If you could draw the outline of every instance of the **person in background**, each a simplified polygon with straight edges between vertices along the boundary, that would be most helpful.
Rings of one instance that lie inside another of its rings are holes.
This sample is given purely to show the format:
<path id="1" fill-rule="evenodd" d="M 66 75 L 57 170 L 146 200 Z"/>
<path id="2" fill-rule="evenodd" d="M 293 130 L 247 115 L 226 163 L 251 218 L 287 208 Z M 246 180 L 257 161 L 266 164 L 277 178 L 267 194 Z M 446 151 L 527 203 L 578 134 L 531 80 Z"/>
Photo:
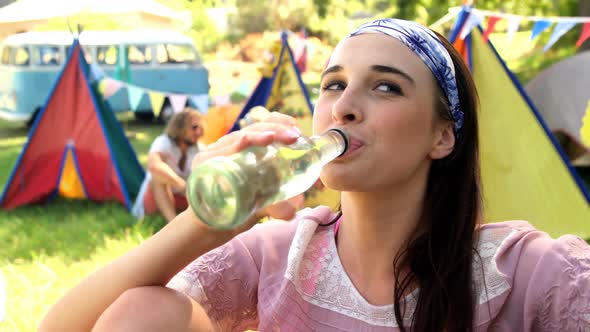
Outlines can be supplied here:
<path id="1" fill-rule="evenodd" d="M 337 45 L 321 78 L 321 90 L 313 115 L 313 131 L 318 134 L 335 127 L 347 132 L 350 145 L 346 153 L 321 168 L 321 181 L 327 187 L 340 192 L 341 204 L 338 213 L 322 206 L 297 212 L 284 202 L 260 210 L 242 226 L 231 230 L 214 229 L 201 222 L 189 208 L 144 243 L 84 279 L 52 308 L 41 325 L 41 331 L 242 331 L 246 330 L 271 331 L 590 331 L 590 246 L 577 236 L 567 235 L 554 239 L 525 221 L 486 222 L 482 202 L 477 119 L 478 97 L 470 72 L 457 51 L 442 36 L 414 22 L 384 18 L 361 25 Z M 298 139 L 294 118 L 279 114 L 224 136 L 194 158 L 194 166 L 212 157 L 229 155 L 254 145 L 289 144 Z M 283 223 L 256 223 L 265 215 L 294 219 Z"/>
<path id="2" fill-rule="evenodd" d="M 146 177 L 147 189 L 142 201 L 145 214 L 160 213 L 169 223 L 181 211 L 188 207 L 186 196 L 186 181 L 190 173 L 192 160 L 199 151 L 198 140 L 204 135 L 200 113 L 195 109 L 188 107 L 181 112 L 174 114 L 167 123 L 164 133 L 156 138 L 151 145 L 148 153 L 147 172 Z"/>

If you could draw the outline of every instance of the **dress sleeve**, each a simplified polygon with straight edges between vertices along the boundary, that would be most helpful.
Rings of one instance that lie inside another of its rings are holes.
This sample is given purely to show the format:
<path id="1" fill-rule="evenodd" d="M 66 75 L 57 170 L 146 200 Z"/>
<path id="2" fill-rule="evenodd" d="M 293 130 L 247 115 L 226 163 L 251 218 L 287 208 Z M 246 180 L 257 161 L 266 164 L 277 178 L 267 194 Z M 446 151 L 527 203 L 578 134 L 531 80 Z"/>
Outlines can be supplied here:
<path id="1" fill-rule="evenodd" d="M 170 139 L 166 136 L 165 135 L 161 135 L 157 137 L 156 138 L 152 143 L 148 152 L 148 153 L 157 152 L 169 152 L 171 148 L 171 143 Z"/>
<path id="2" fill-rule="evenodd" d="M 551 245 L 541 257 L 530 277 L 529 289 L 526 303 L 525 318 L 534 331 L 590 331 L 590 246 L 578 237 L 567 235 L 551 241 Z"/>
<path id="3" fill-rule="evenodd" d="M 257 313 L 257 295 L 259 275 L 259 270 L 250 253 L 239 236 L 227 243 L 209 252 L 191 263 L 180 272 L 169 282 L 168 287 L 176 290 L 189 296 L 202 305 L 211 319 L 221 331 L 243 331 L 249 329 L 256 328 L 258 324 Z"/>

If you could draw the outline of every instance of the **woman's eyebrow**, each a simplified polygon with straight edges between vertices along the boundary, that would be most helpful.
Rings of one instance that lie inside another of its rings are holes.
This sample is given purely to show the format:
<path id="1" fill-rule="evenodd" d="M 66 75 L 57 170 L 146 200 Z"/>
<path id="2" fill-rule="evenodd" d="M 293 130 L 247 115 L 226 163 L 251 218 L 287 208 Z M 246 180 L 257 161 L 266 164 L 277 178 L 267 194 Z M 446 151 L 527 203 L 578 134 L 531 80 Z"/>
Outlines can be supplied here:
<path id="1" fill-rule="evenodd" d="M 388 73 L 395 74 L 399 75 L 403 77 L 407 80 L 413 85 L 415 85 L 415 82 L 410 75 L 409 75 L 403 71 L 395 67 L 388 66 L 382 65 L 371 65 L 371 70 L 381 73 Z"/>
<path id="2" fill-rule="evenodd" d="M 339 65 L 335 65 L 326 69 L 321 75 L 321 79 L 323 79 L 325 75 L 329 74 L 330 73 L 338 72 L 344 69 L 343 68 L 343 67 Z"/>

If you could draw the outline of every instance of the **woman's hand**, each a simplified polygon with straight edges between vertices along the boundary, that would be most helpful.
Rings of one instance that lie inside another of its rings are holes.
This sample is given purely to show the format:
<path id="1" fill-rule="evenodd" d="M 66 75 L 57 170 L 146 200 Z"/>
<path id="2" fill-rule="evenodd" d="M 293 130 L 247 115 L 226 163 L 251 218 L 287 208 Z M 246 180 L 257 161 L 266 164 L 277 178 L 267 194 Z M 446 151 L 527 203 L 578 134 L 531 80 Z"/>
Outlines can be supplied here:
<path id="1" fill-rule="evenodd" d="M 291 144 L 295 142 L 300 135 L 300 133 L 296 126 L 296 120 L 290 116 L 275 112 L 273 112 L 265 118 L 264 122 L 256 122 L 238 131 L 233 132 L 222 137 L 216 142 L 208 146 L 206 150 L 196 155 L 192 162 L 192 170 L 205 161 L 214 157 L 231 155 L 253 146 L 265 146 L 274 143 Z M 292 219 L 296 211 L 291 203 L 284 201 L 257 211 L 242 225 L 234 229 L 225 231 L 219 230 L 209 226 L 199 221 L 190 207 L 185 212 L 192 215 L 205 231 L 209 233 L 223 243 L 240 233 L 247 230 L 257 223 L 262 218 L 267 217 L 286 220 Z"/>

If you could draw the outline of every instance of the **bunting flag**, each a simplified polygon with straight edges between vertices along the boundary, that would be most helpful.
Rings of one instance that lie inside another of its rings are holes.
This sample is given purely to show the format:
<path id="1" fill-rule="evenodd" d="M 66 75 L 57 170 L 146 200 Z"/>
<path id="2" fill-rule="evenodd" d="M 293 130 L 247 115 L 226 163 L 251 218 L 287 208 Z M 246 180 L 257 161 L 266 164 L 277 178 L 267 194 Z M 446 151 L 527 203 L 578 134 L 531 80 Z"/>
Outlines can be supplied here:
<path id="1" fill-rule="evenodd" d="M 98 86 L 100 92 L 103 96 L 105 100 L 109 98 L 113 95 L 120 89 L 123 87 L 123 83 L 119 81 L 108 78 L 105 78 L 100 81 Z"/>
<path id="2" fill-rule="evenodd" d="M 158 117 L 162 109 L 162 107 L 166 98 L 166 95 L 157 92 L 149 91 L 148 93 L 150 100 L 152 108 L 153 113 L 156 118 Z"/>
<path id="3" fill-rule="evenodd" d="M 558 22 L 554 29 L 549 41 L 545 46 L 544 48 L 544 52 L 546 52 L 551 46 L 568 31 L 573 28 L 576 23 L 572 22 L 562 21 L 563 22 Z"/>
<path id="4" fill-rule="evenodd" d="M 304 28 L 297 34 L 299 41 L 299 45 L 294 55 L 295 57 L 295 61 L 300 73 L 305 73 L 307 66 L 307 56 L 308 58 L 307 49 L 307 33 Z"/>
<path id="5" fill-rule="evenodd" d="M 98 89 L 105 100 L 113 96 L 118 91 L 123 88 L 127 88 L 128 99 L 130 108 L 136 112 L 145 94 L 148 95 L 154 116 L 158 117 L 167 98 L 168 99 L 174 112 L 179 112 L 183 110 L 188 101 L 202 113 L 205 114 L 208 112 L 209 104 L 209 94 L 203 94 L 195 95 L 172 93 L 148 89 L 120 81 L 104 75 L 98 82 Z M 97 73 L 103 72 L 99 69 Z M 228 101 L 229 104 L 229 96 Z"/>
<path id="6" fill-rule="evenodd" d="M 196 106 L 199 111 L 204 114 L 207 114 L 209 106 L 209 100 L 208 95 L 198 95 L 196 96 L 192 96 L 189 98 L 192 104 Z"/>
<path id="7" fill-rule="evenodd" d="M 144 94 L 144 92 L 142 89 L 132 85 L 127 85 L 128 98 L 129 102 L 130 108 L 135 111 L 137 110 L 142 99 Z"/>
<path id="8" fill-rule="evenodd" d="M 229 105 L 231 104 L 231 100 L 229 95 L 219 95 L 221 96 L 216 96 L 213 98 L 215 106 L 224 106 Z"/>
<path id="9" fill-rule="evenodd" d="M 488 42 L 487 41 L 489 37 L 489 34 L 493 31 L 496 24 L 501 18 L 502 17 L 496 16 L 490 16 L 488 20 L 488 25 L 483 35 L 484 42 Z"/>
<path id="10" fill-rule="evenodd" d="M 470 14 L 462 29 L 460 34 L 459 37 L 461 40 L 465 39 L 468 34 L 470 33 L 473 28 L 479 25 L 481 25 L 483 20 L 478 11 L 474 10 L 470 13 Z"/>
<path id="11" fill-rule="evenodd" d="M 508 41 L 511 41 L 514 35 L 518 29 L 521 21 L 521 18 L 517 16 L 513 16 L 508 19 L 507 37 Z"/>
<path id="12" fill-rule="evenodd" d="M 502 19 L 506 19 L 508 23 L 506 31 L 507 40 L 511 41 L 521 22 L 525 19 L 534 22 L 531 34 L 530 39 L 533 40 L 556 23 L 548 43 L 544 47 L 544 53 L 548 50 L 566 33 L 578 24 L 583 24 L 582 32 L 575 46 L 580 47 L 584 41 L 590 37 L 590 17 L 551 17 L 525 16 L 482 10 L 471 7 L 464 7 L 469 16 L 462 29 L 459 35 L 459 39 L 464 40 L 474 26 L 481 26 L 484 31 L 482 39 L 486 42 L 492 32 L 493 33 L 497 23 Z M 482 23 L 487 17 L 487 25 L 484 29 Z M 448 12 L 456 12 L 454 8 L 450 8 Z"/>
<path id="13" fill-rule="evenodd" d="M 175 113 L 181 112 L 185 108 L 188 97 L 187 95 L 175 94 L 169 94 L 168 97 L 169 100 L 173 111 Z"/>
<path id="14" fill-rule="evenodd" d="M 583 30 L 576 44 L 576 47 L 580 47 L 584 41 L 590 37 L 590 23 L 585 23 L 583 27 Z"/>
<path id="15" fill-rule="evenodd" d="M 90 71 L 90 75 L 89 79 L 91 83 L 93 83 L 99 81 L 105 77 L 105 74 L 101 67 L 93 63 L 94 64 L 89 64 Z"/>
<path id="16" fill-rule="evenodd" d="M 534 25 L 532 30 L 531 39 L 532 40 L 540 34 L 545 30 L 551 26 L 552 22 L 551 22 L 547 20 L 538 20 Z"/>

